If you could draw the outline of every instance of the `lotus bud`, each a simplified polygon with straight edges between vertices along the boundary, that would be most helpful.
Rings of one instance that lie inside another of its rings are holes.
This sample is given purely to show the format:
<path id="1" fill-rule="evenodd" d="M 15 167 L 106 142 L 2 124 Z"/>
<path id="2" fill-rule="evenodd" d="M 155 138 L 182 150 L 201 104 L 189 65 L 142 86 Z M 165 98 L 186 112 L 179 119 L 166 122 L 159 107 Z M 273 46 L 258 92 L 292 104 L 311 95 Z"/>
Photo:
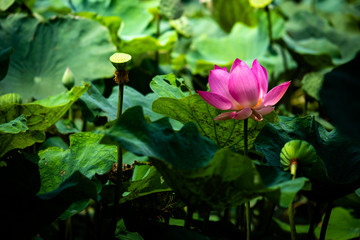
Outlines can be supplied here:
<path id="1" fill-rule="evenodd" d="M 74 86 L 75 82 L 75 80 L 74 76 L 69 67 L 67 67 L 64 73 L 62 80 L 63 85 L 69 90 Z"/>

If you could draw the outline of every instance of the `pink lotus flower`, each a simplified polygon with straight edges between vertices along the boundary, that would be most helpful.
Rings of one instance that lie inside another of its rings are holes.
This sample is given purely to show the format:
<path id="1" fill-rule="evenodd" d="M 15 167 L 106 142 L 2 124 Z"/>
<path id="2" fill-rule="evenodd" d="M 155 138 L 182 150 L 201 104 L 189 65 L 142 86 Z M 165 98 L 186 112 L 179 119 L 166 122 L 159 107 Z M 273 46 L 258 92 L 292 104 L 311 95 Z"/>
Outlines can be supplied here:
<path id="1" fill-rule="evenodd" d="M 233 119 L 242 120 L 250 117 L 255 120 L 260 121 L 262 120 L 264 115 L 268 114 L 274 110 L 274 106 L 283 96 L 290 84 L 290 81 L 281 84 L 275 87 L 268 92 L 268 77 L 266 69 L 260 65 L 256 58 L 255 61 L 254 59 L 251 70 L 246 63 L 238 59 L 236 59 L 233 64 L 229 74 L 226 67 L 222 68 L 215 65 L 215 69 L 210 71 L 209 80 L 209 85 L 211 92 L 201 91 L 197 91 L 202 98 L 208 103 L 216 108 L 223 110 L 233 110 L 219 114 L 214 120 L 224 120 Z"/>

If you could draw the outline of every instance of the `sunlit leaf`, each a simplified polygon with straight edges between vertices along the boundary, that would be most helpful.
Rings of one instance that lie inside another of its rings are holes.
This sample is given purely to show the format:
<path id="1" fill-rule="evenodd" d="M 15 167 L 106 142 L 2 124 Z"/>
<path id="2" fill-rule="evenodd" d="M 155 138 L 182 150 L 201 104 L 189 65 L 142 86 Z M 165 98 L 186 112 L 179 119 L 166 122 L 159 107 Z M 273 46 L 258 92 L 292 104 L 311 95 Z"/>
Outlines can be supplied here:
<path id="1" fill-rule="evenodd" d="M 5 11 L 9 8 L 15 3 L 15 0 L 2 0 L 0 3 L 0 9 L 1 11 Z"/>
<path id="2" fill-rule="evenodd" d="M 61 93 L 60 94 L 36 101 L 30 103 L 22 104 L 14 103 L 16 104 L 8 104 L 0 106 L 0 123 L 4 123 L 10 120 L 14 119 L 20 115 L 22 115 L 27 119 L 27 123 L 26 123 L 30 130 L 45 130 L 57 122 L 66 112 L 71 106 L 80 96 L 86 92 L 90 85 L 87 83 L 80 87 L 74 87 L 69 91 Z"/>
<path id="3" fill-rule="evenodd" d="M 270 4 L 273 0 L 249 0 L 249 2 L 252 7 L 259 8 L 263 8 Z"/>
<path id="4" fill-rule="evenodd" d="M 182 98 L 188 95 L 183 91 L 182 87 L 184 88 L 185 86 L 184 79 L 180 78 L 176 78 L 175 74 L 169 73 L 171 74 L 163 75 L 158 75 L 154 77 L 150 83 L 150 87 L 152 91 L 161 97 L 168 97 L 175 98 L 177 99 Z"/>
<path id="5" fill-rule="evenodd" d="M 360 219 L 356 218 L 352 216 L 350 211 L 341 207 L 337 207 L 332 210 L 326 233 L 326 239 L 333 240 L 345 240 L 352 239 L 360 237 Z M 315 234 L 318 238 L 320 236 L 321 226 L 318 226 L 315 230 Z"/>
<path id="6" fill-rule="evenodd" d="M 257 27 L 250 27 L 240 23 L 236 23 L 232 29 L 230 34 L 226 36 L 218 38 L 200 37 L 194 40 L 191 47 L 191 51 L 188 53 L 186 58 L 190 68 L 194 74 L 198 73 L 207 75 L 212 68 L 213 70 L 214 64 L 222 66 L 230 66 L 236 58 L 246 61 L 251 64 L 254 59 L 262 56 L 266 53 L 269 43 L 269 39 L 267 31 L 267 27 L 265 22 L 260 22 Z"/>
<path id="7" fill-rule="evenodd" d="M 170 98 L 160 98 L 154 101 L 153 106 L 154 111 L 170 117 L 185 124 L 186 123 L 191 122 L 195 123 L 200 133 L 204 136 L 212 140 L 220 147 L 229 148 L 234 147 L 237 151 L 243 149 L 243 121 L 232 120 L 222 121 L 214 121 L 213 119 L 221 112 L 204 101 L 197 93 L 193 95 L 180 99 Z M 248 130 L 249 138 L 248 136 L 249 146 L 251 148 L 257 135 L 266 123 L 279 121 L 275 113 L 272 113 L 265 116 L 263 121 L 258 122 L 258 121 L 249 120 Z"/>
<path id="8" fill-rule="evenodd" d="M 99 144 L 100 140 L 104 135 L 87 132 L 70 135 L 70 146 L 68 150 L 60 149 L 56 147 L 51 147 L 38 153 L 41 160 L 39 162 L 39 167 L 41 179 L 41 188 L 39 193 L 47 193 L 55 190 L 70 176 L 75 172 L 78 171 L 90 180 L 96 173 L 100 175 L 104 174 L 111 169 L 112 165 L 116 162 L 116 146 L 111 146 Z"/>

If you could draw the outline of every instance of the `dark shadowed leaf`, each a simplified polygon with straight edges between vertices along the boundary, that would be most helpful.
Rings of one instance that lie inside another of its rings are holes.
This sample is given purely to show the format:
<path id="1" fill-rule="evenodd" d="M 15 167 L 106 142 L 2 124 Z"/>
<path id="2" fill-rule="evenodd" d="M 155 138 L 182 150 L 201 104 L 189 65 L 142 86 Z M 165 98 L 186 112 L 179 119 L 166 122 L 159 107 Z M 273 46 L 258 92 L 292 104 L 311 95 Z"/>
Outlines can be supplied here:
<path id="1" fill-rule="evenodd" d="M 324 76 L 324 82 L 320 91 L 320 100 L 324 108 L 324 115 L 329 118 L 330 122 L 334 125 L 344 134 L 355 140 L 360 141 L 360 126 L 357 120 L 360 115 L 360 108 L 359 104 L 355 104 L 358 100 L 358 89 L 360 89 L 360 75 L 358 69 L 360 62 L 360 53 L 354 60 L 335 69 Z"/>
<path id="2" fill-rule="evenodd" d="M 315 121 L 314 117 L 308 116 L 309 117 L 297 118 L 292 120 L 270 124 L 266 125 L 256 140 L 255 145 L 257 150 L 263 153 L 269 164 L 275 166 L 280 167 L 280 152 L 284 145 L 291 140 L 304 140 L 310 143 L 315 149 L 318 156 L 323 160 L 328 176 L 328 181 L 322 182 L 317 181 L 317 172 L 311 171 L 303 174 L 312 181 L 312 191 L 311 193 L 313 197 L 322 199 L 337 198 L 353 191 L 360 186 L 360 148 L 357 144 L 341 135 L 338 131 L 334 130 L 329 132 Z M 301 172 L 301 165 L 297 171 Z"/>

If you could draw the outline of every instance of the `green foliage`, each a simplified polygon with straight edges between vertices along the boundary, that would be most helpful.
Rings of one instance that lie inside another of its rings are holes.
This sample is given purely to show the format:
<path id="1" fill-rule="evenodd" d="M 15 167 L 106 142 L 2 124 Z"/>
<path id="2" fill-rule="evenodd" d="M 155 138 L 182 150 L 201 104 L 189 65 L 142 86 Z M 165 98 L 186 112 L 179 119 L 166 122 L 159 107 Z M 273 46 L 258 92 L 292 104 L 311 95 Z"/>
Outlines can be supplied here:
<path id="1" fill-rule="evenodd" d="M 183 6 L 181 0 L 160 0 L 160 5 L 159 7 L 160 13 L 169 19 L 177 19 L 181 17 L 184 11 Z"/>
<path id="2" fill-rule="evenodd" d="M 235 24 L 230 33 L 230 34 L 220 38 L 210 38 L 204 37 L 196 39 L 192 44 L 191 51 L 187 54 L 186 58 L 191 70 L 195 74 L 199 73 L 208 75 L 208 73 L 214 66 L 214 64 L 230 67 L 234 59 L 238 58 L 250 63 L 254 59 L 264 56 L 265 53 L 269 44 L 269 38 L 267 32 L 267 27 L 265 22 L 260 22 L 257 27 L 250 27 L 240 22 Z"/>
<path id="3" fill-rule="evenodd" d="M 155 168 L 156 167 L 150 167 L 146 173 L 148 173 L 142 176 L 142 179 L 131 182 L 129 186 L 123 195 L 124 197 L 120 199 L 120 202 L 123 203 L 129 201 L 130 201 L 139 197 L 148 195 L 154 193 L 166 191 L 171 191 L 171 190 L 168 185 L 165 181 L 162 176 Z"/>
<path id="4" fill-rule="evenodd" d="M 324 73 L 314 72 L 310 72 L 305 75 L 301 82 L 303 91 L 308 95 L 315 99 L 319 101 L 320 98 L 319 93 L 319 92 L 322 87 L 324 75 Z"/>
<path id="5" fill-rule="evenodd" d="M 332 27 L 326 20 L 316 15 L 306 11 L 300 11 L 295 13 L 286 24 L 286 30 L 288 34 L 284 38 L 284 39 L 288 47 L 294 51 L 302 55 L 303 59 L 309 64 L 319 69 L 319 68 L 323 67 L 343 64 L 354 58 L 357 52 L 360 48 L 359 40 L 360 36 L 359 34 L 345 34 Z"/>
<path id="6" fill-rule="evenodd" d="M 353 191 L 359 187 L 360 169 L 360 163 L 359 146 L 350 140 L 344 137 L 335 130 L 329 132 L 315 121 L 314 117 L 309 116 L 266 125 L 257 138 L 255 144 L 257 150 L 264 154 L 267 161 L 271 165 L 280 167 L 280 154 L 281 150 L 286 143 L 292 140 L 306 140 L 315 148 L 317 155 L 323 160 L 328 176 L 328 180 L 324 182 L 324 178 L 320 178 L 318 168 L 324 168 L 316 161 L 306 167 L 309 169 L 302 173 L 312 181 L 313 187 L 311 193 L 311 197 L 325 199 L 337 198 Z M 297 170 L 301 172 L 301 164 Z"/>
<path id="7" fill-rule="evenodd" d="M 108 129 L 102 141 L 108 143 L 115 141 L 128 150 L 138 155 L 149 156 L 172 189 L 180 194 L 185 201 L 197 207 L 211 207 L 219 210 L 231 205 L 238 205 L 264 193 L 269 194 L 270 198 L 282 206 L 286 206 L 291 202 L 298 191 L 303 188 L 306 178 L 300 178 L 295 181 L 290 181 L 289 176 L 285 174 L 277 178 L 266 177 L 267 181 L 263 182 L 260 174 L 251 160 L 229 150 L 219 150 L 214 143 L 199 135 L 194 124 L 188 123 L 177 133 L 173 131 L 167 119 L 163 119 L 147 124 L 139 106 L 127 110 L 112 128 Z M 158 177 L 154 180 L 159 181 Z"/>
<path id="8" fill-rule="evenodd" d="M 0 139 L 1 143 L 0 152 L 0 156 L 13 149 L 19 148 L 22 149 L 38 142 L 43 142 L 45 139 L 45 133 L 44 131 L 57 122 L 80 96 L 88 90 L 89 84 L 86 84 L 81 87 L 74 87 L 71 91 L 30 103 L 23 104 L 17 103 L 4 104 L 0 106 Z"/>
<path id="9" fill-rule="evenodd" d="M 2 0 L 0 3 L 0 9 L 1 11 L 5 11 L 12 6 L 15 2 L 15 0 Z"/>
<path id="10" fill-rule="evenodd" d="M 107 130 L 104 138 L 102 142 L 105 143 L 117 142 L 126 149 L 136 154 L 163 159 L 168 159 L 176 167 L 188 169 L 195 169 L 206 164 L 207 160 L 212 157 L 217 149 L 216 145 L 208 139 L 199 135 L 194 124 L 188 124 L 183 127 L 178 134 L 172 129 L 168 119 L 164 118 L 151 123 L 147 125 L 142 112 L 141 107 L 134 107 L 127 110 L 115 124 L 114 126 Z M 141 141 L 142 147 L 138 147 L 138 137 Z M 197 149 L 203 149 L 199 154 Z M 128 118 L 132 119 L 130 122 Z M 158 135 L 162 136 L 157 138 Z"/>
<path id="11" fill-rule="evenodd" d="M 47 21 L 43 22 L 37 19 L 28 17 L 22 14 L 14 14 L 0 20 L 0 49 L 11 47 L 15 50 L 11 57 L 10 65 L 6 76 L 0 83 L 0 94 L 11 92 L 19 93 L 23 98 L 27 100 L 34 96 L 37 99 L 57 94 L 65 90 L 61 82 L 62 77 L 67 67 L 69 67 L 73 73 L 77 83 L 84 81 L 89 81 L 107 76 L 108 78 L 112 73 L 112 66 L 108 64 L 108 58 L 115 51 L 115 47 L 109 42 L 110 38 L 108 31 L 95 21 L 83 18 L 65 17 L 57 17 Z"/>
<path id="12" fill-rule="evenodd" d="M 326 239 L 333 240 L 346 240 L 360 237 L 360 219 L 353 217 L 350 211 L 341 207 L 335 207 L 332 211 L 330 218 L 326 235 Z M 316 236 L 320 236 L 320 227 L 316 227 L 315 232 Z"/>
<path id="13" fill-rule="evenodd" d="M 12 120 L 21 115 L 23 115 L 27 120 L 27 125 L 30 130 L 45 130 L 51 126 L 59 120 L 66 112 L 71 106 L 81 95 L 85 93 L 90 86 L 90 84 L 86 83 L 80 87 L 74 87 L 69 91 L 61 93 L 57 95 L 29 103 L 21 104 L 16 103 L 4 105 L 0 106 L 0 123 L 5 123 Z"/>
<path id="14" fill-rule="evenodd" d="M 257 20 L 255 14 L 255 10 L 249 4 L 249 0 L 213 0 L 213 14 L 214 18 L 225 31 L 230 32 L 235 22 L 242 22 L 247 25 L 252 26 L 256 25 Z"/>
<path id="15" fill-rule="evenodd" d="M 78 171 L 82 173 L 86 178 L 91 179 L 96 174 L 102 175 L 109 171 L 113 163 L 116 163 L 116 146 L 99 145 L 100 140 L 104 135 L 86 132 L 70 135 L 70 146 L 68 150 L 64 150 L 56 147 L 51 147 L 40 152 L 39 153 L 40 160 L 39 162 L 39 166 L 41 181 L 41 188 L 39 192 L 41 194 L 50 192 L 58 189 L 61 184 L 75 172 Z"/>
<path id="16" fill-rule="evenodd" d="M 199 131 L 203 136 L 207 137 L 216 143 L 219 147 L 226 148 L 234 147 L 237 151 L 241 151 L 243 148 L 243 123 L 235 120 L 221 121 L 215 121 L 213 120 L 221 111 L 211 106 L 201 98 L 197 93 L 184 98 L 179 99 L 162 97 L 154 101 L 153 106 L 154 111 L 170 117 L 184 124 L 190 122 L 195 123 Z M 255 139 L 260 130 L 269 122 L 274 122 L 278 121 L 278 117 L 274 112 L 265 116 L 263 121 L 255 121 L 249 120 L 248 133 L 249 147 L 252 147 Z"/>
<path id="17" fill-rule="evenodd" d="M 165 75 L 158 75 L 154 77 L 150 83 L 150 87 L 152 91 L 160 97 L 168 97 L 178 99 L 182 98 L 188 95 L 182 89 L 182 87 L 186 87 L 184 80 L 184 79 L 180 78 L 176 78 L 176 76 L 172 73 Z"/>

